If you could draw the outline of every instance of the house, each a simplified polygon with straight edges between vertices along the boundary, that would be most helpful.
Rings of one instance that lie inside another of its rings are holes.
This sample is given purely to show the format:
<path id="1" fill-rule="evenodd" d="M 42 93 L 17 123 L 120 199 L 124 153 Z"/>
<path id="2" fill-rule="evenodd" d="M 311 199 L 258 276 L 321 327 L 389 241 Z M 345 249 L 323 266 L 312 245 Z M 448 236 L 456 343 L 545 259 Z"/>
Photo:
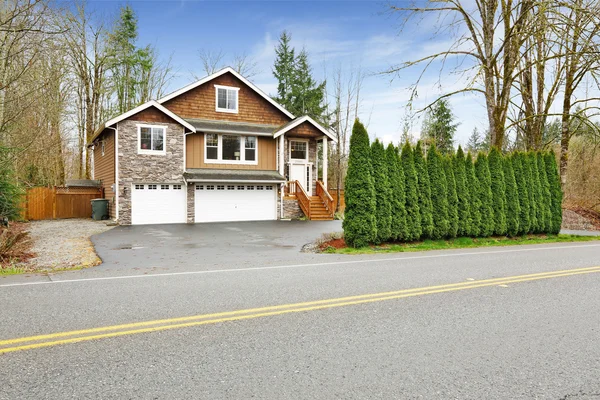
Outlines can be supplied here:
<path id="1" fill-rule="evenodd" d="M 226 68 L 159 99 L 143 104 L 102 124 L 96 131 L 89 145 L 93 146 L 94 179 L 100 181 L 109 204 L 110 217 L 125 225 L 173 223 L 190 223 L 287 219 L 304 215 L 311 219 L 333 219 L 334 202 L 327 190 L 327 151 L 329 142 L 336 142 L 333 134 L 307 115 L 296 117 L 242 76 L 231 68 Z"/>

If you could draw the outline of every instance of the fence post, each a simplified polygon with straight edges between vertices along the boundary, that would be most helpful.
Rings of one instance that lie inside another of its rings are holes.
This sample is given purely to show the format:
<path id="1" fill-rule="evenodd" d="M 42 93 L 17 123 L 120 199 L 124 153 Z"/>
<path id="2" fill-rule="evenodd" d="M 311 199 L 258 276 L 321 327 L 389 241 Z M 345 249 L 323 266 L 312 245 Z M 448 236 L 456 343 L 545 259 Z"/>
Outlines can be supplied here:
<path id="1" fill-rule="evenodd" d="M 57 198 L 57 189 L 55 185 L 53 188 L 52 194 L 53 192 L 53 219 L 56 219 L 56 212 L 57 206 L 56 202 Z"/>

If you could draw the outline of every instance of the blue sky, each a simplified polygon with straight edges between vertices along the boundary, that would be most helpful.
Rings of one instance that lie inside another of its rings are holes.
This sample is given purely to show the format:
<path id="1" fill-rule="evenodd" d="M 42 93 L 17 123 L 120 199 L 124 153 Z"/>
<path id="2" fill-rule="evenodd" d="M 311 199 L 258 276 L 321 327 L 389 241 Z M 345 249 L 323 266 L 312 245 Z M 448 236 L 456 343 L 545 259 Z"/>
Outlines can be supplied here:
<path id="1" fill-rule="evenodd" d="M 89 4 L 103 15 L 117 15 L 120 6 L 130 4 L 137 14 L 139 30 L 139 45 L 153 44 L 164 58 L 171 56 L 178 75 L 170 82 L 170 89 L 174 90 L 192 81 L 194 76 L 204 76 L 198 55 L 198 50 L 223 51 L 229 59 L 236 53 L 246 53 L 256 61 L 258 73 L 251 80 L 267 93 L 275 93 L 276 83 L 271 71 L 275 55 L 274 50 L 280 32 L 285 29 L 291 32 L 294 46 L 298 49 L 305 47 L 309 54 L 315 76 L 321 80 L 339 66 L 347 71 L 360 67 L 367 75 L 364 81 L 360 117 L 367 124 L 370 135 L 388 142 L 399 142 L 409 94 L 408 87 L 415 81 L 418 70 L 409 71 L 391 81 L 391 77 L 377 74 L 390 66 L 424 55 L 431 51 L 448 45 L 444 38 L 433 37 L 433 21 L 423 21 L 400 33 L 397 17 L 389 14 L 383 1 L 277 1 L 261 2 L 239 1 L 96 1 Z M 454 97 L 451 102 L 460 125 L 455 140 L 459 143 L 465 143 L 473 128 L 486 129 L 486 119 L 483 98 L 472 95 Z M 457 82 L 451 75 L 440 76 L 437 72 L 424 76 L 415 108 L 419 108 L 436 98 L 439 94 L 456 88 Z M 421 121 L 416 119 L 411 131 L 416 137 L 420 134 Z"/>

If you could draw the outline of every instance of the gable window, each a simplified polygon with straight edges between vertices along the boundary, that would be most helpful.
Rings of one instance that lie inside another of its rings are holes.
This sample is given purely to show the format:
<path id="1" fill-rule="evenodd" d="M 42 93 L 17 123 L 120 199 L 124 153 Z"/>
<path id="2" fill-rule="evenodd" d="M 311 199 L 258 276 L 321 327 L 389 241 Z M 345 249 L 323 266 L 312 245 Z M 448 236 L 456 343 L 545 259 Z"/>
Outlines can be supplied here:
<path id="1" fill-rule="evenodd" d="M 205 136 L 205 163 L 212 163 L 235 164 L 242 164 L 257 165 L 257 136 L 246 136 L 230 134 L 219 134 L 207 133 Z"/>
<path id="2" fill-rule="evenodd" d="M 164 126 L 160 126 L 138 125 L 138 154 L 165 154 L 165 147 L 164 143 L 165 141 L 166 129 Z"/>
<path id="3" fill-rule="evenodd" d="M 215 85 L 216 91 L 216 111 L 223 112 L 238 113 L 238 96 L 239 88 L 225 86 Z"/>
<path id="4" fill-rule="evenodd" d="M 304 141 L 296 141 L 292 140 L 291 142 L 290 140 L 290 157 L 291 159 L 300 160 L 307 160 L 308 158 L 308 152 L 307 147 L 308 143 Z"/>

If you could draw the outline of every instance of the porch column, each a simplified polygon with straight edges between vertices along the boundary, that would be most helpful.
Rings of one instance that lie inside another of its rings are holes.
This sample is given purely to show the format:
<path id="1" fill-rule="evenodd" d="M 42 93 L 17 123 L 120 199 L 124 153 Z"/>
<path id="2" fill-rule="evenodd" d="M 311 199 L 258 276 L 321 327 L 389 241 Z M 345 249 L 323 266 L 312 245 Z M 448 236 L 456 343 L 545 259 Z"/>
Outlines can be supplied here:
<path id="1" fill-rule="evenodd" d="M 284 166 L 284 135 L 281 135 L 279 141 L 279 172 L 283 177 L 285 171 Z"/>
<path id="2" fill-rule="evenodd" d="M 328 141 L 326 136 L 324 136 L 323 139 L 322 152 L 323 150 L 323 164 L 322 168 L 323 172 L 323 184 L 326 190 L 328 190 L 327 184 L 328 168 Z"/>

